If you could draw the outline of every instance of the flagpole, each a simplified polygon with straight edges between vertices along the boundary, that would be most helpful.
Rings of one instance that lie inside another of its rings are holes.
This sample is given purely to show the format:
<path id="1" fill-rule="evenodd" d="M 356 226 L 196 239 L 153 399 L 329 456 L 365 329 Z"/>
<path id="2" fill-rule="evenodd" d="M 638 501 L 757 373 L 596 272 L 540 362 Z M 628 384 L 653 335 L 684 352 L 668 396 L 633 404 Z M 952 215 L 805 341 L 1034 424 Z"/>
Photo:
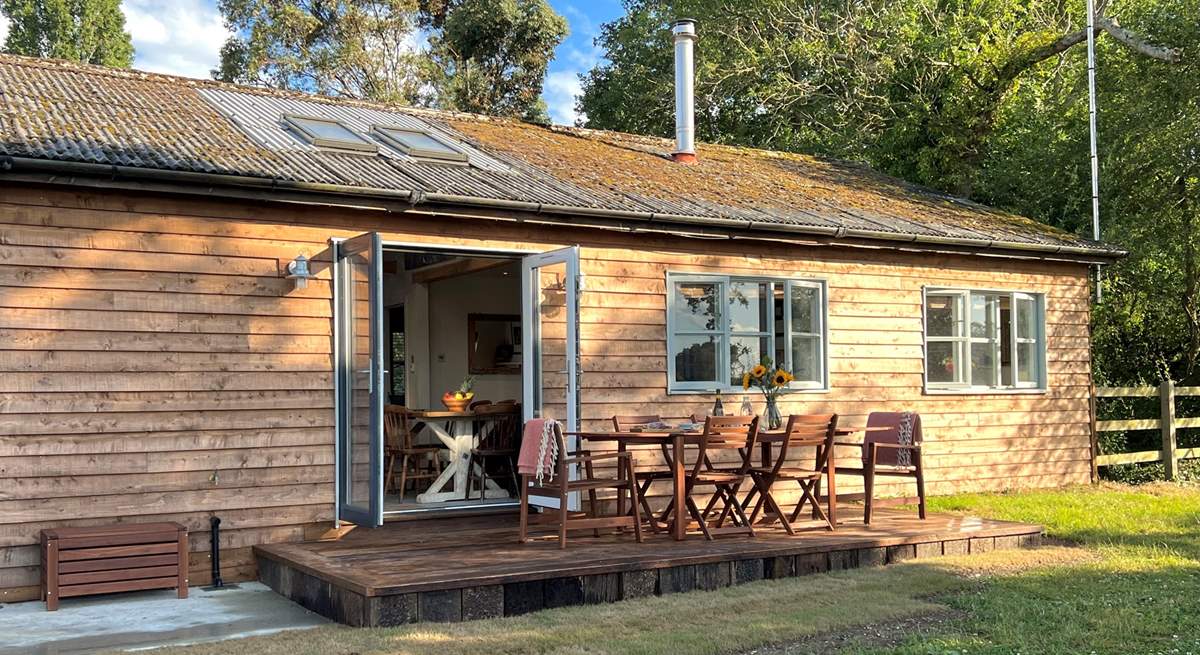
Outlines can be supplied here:
<path id="1" fill-rule="evenodd" d="M 1096 84 L 1095 77 L 1096 69 L 1095 46 L 1095 13 L 1094 0 L 1087 0 L 1087 54 L 1088 76 L 1091 186 L 1093 237 L 1096 241 L 1100 241 L 1099 167 L 1098 163 L 1097 112 Z M 1102 295 L 1100 271 L 1100 265 L 1096 264 L 1096 301 L 1100 303 Z"/>

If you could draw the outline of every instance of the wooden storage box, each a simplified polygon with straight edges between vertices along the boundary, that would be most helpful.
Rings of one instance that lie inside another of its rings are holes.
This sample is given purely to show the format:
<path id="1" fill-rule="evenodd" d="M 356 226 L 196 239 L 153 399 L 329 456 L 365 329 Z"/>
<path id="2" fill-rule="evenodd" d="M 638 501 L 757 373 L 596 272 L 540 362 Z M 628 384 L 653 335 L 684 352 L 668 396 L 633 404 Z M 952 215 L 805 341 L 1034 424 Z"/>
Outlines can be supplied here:
<path id="1" fill-rule="evenodd" d="M 188 544 L 186 527 L 172 522 L 123 524 L 94 527 L 49 529 L 41 531 L 42 569 L 42 597 L 49 611 L 57 610 L 60 598 L 139 590 L 177 588 L 179 598 L 187 598 Z"/>

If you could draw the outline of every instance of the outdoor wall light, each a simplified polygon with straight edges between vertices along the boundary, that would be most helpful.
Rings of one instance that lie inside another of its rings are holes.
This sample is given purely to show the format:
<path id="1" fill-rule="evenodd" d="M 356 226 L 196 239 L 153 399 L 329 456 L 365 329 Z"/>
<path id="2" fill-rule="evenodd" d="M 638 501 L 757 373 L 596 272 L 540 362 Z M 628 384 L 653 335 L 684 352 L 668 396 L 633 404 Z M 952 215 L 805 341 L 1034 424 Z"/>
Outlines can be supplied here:
<path id="1" fill-rule="evenodd" d="M 299 255 L 292 261 L 288 263 L 287 268 L 288 274 L 286 277 L 295 281 L 295 289 L 306 289 L 308 280 L 317 278 L 310 272 L 308 260 L 304 255 Z"/>

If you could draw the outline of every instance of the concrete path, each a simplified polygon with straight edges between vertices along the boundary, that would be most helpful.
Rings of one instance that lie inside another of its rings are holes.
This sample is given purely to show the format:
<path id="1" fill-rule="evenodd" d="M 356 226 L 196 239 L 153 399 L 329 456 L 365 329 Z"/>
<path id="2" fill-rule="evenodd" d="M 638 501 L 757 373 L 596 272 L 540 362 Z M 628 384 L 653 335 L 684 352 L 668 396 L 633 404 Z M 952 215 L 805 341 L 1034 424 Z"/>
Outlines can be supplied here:
<path id="1" fill-rule="evenodd" d="M 238 588 L 214 591 L 191 587 L 188 599 L 178 600 L 173 590 L 142 592 L 63 600 L 58 611 L 48 613 L 40 601 L 0 605 L 0 655 L 61 655 L 143 649 L 233 638 L 326 625 L 329 621 L 274 593 L 263 584 L 239 583 Z"/>

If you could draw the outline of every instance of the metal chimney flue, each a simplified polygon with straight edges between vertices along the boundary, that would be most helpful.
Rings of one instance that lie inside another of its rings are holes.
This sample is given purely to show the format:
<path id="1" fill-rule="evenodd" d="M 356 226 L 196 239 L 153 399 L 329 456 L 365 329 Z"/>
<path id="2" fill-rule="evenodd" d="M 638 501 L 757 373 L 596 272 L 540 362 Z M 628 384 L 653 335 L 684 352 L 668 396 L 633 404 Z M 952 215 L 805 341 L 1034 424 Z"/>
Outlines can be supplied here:
<path id="1" fill-rule="evenodd" d="M 675 85 L 676 145 L 672 157 L 674 161 L 682 163 L 691 163 L 696 162 L 695 145 L 694 96 L 694 43 L 697 38 L 694 20 L 682 19 L 676 21 L 671 28 L 674 36 L 675 60 Z"/>

